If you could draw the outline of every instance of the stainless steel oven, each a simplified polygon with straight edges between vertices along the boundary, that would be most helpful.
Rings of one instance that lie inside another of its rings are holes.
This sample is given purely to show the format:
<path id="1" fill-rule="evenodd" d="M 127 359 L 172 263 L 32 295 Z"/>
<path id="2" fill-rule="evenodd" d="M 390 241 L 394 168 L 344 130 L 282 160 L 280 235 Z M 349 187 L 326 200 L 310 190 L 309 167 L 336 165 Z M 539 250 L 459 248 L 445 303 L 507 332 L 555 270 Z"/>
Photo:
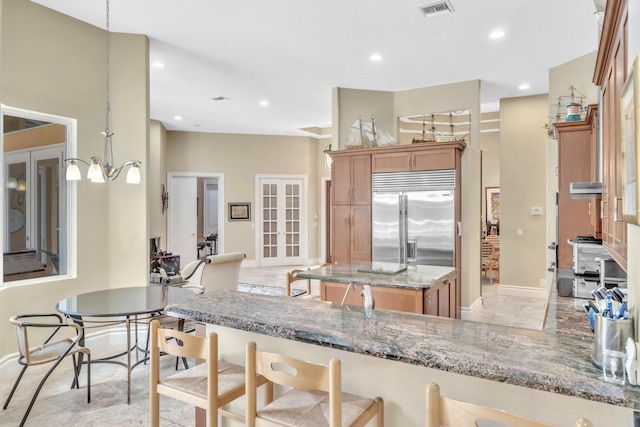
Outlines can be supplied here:
<path id="1" fill-rule="evenodd" d="M 574 274 L 581 275 L 587 275 L 600 276 L 601 262 L 601 258 L 611 258 L 606 250 L 602 245 L 602 241 L 589 236 L 578 236 L 575 240 L 569 239 L 567 241 L 573 248 L 573 254 L 572 263 Z"/>

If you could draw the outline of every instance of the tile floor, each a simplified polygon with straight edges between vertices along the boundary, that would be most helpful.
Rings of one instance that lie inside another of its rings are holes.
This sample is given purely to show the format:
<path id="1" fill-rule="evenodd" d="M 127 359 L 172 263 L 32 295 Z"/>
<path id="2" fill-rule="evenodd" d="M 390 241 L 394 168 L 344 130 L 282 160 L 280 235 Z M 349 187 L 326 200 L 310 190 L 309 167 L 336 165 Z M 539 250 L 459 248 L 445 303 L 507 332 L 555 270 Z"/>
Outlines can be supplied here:
<path id="1" fill-rule="evenodd" d="M 92 370 L 91 404 L 86 404 L 86 372 L 81 373 L 81 390 L 69 389 L 71 378 L 71 360 L 67 360 L 57 369 L 44 386 L 27 421 L 26 426 L 50 427 L 93 426 L 148 426 L 148 366 L 142 364 L 132 371 L 132 383 L 131 404 L 126 404 L 126 372 L 124 368 L 108 364 L 93 364 Z M 483 306 L 474 320 L 484 322 L 525 328 L 540 329 L 545 317 L 545 304 L 542 300 L 501 296 L 497 295 L 498 285 L 487 283 L 483 285 Z M 18 426 L 37 383 L 49 366 L 45 365 L 28 369 L 9 407 L 0 414 L 0 426 Z M 192 406 L 163 397 L 161 401 L 161 426 L 181 427 L 194 425 L 194 411 Z M 250 283 L 284 287 L 286 274 L 295 266 L 260 268 L 242 268 L 239 281 Z M 0 366 L 0 400 L 4 402 L 18 374 L 20 366 L 15 361 Z M 174 358 L 162 358 L 163 370 L 174 370 Z M 97 358 L 115 349 L 100 349 L 93 349 L 93 357 Z M 294 282 L 293 287 L 302 289 L 306 287 L 306 281 Z M 318 281 L 312 281 L 312 292 L 318 294 Z"/>

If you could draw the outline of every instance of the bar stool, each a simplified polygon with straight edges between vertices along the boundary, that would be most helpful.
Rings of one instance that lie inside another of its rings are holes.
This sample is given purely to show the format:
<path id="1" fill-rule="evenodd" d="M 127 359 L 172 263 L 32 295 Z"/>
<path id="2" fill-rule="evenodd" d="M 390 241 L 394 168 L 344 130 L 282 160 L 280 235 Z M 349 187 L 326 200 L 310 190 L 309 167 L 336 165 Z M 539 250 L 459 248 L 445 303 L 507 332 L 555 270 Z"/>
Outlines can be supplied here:
<path id="1" fill-rule="evenodd" d="M 375 426 L 380 427 L 384 425 L 383 399 L 379 397 L 372 399 L 341 391 L 341 364 L 339 359 L 331 359 L 329 366 L 315 364 L 283 355 L 257 351 L 255 342 L 251 341 L 247 344 L 246 361 L 246 427 L 263 426 L 291 426 L 295 425 L 340 427 L 345 426 L 363 426 L 370 420 L 375 419 Z M 292 388 L 259 410 L 256 405 L 256 375 L 262 375 L 270 382 Z M 329 414 L 322 409 L 329 406 Z"/>
<path id="2" fill-rule="evenodd" d="M 425 427 L 475 427 L 478 420 L 484 420 L 497 421 L 501 424 L 523 427 L 558 427 L 549 424 L 533 420 L 509 413 L 502 410 L 461 401 L 446 397 L 440 396 L 440 388 L 436 383 L 431 383 L 426 386 L 426 400 Z M 574 427 L 594 427 L 590 421 L 584 418 L 580 418 L 574 422 Z"/>
<path id="3" fill-rule="evenodd" d="M 150 426 L 159 427 L 160 394 L 206 409 L 207 427 L 217 427 L 219 415 L 243 422 L 245 417 L 220 408 L 245 394 L 245 371 L 243 367 L 218 359 L 218 342 L 216 333 L 211 333 L 205 338 L 170 329 L 160 327 L 160 323 L 154 320 L 151 324 L 150 373 Z M 160 352 L 183 358 L 201 358 L 207 362 L 160 379 Z M 268 383 L 264 377 L 252 378 L 252 383 L 255 387 Z M 266 403 L 272 399 L 272 384 L 267 384 Z"/>
<path id="4" fill-rule="evenodd" d="M 295 269 L 287 272 L 285 288 L 285 296 L 291 296 L 291 284 L 296 281 L 301 280 L 307 280 L 307 292 L 305 296 L 312 296 L 311 291 L 311 279 L 307 279 L 298 277 L 297 274 L 306 271 L 299 269 Z M 321 268 L 330 265 L 330 263 L 324 263 L 318 268 Z"/>

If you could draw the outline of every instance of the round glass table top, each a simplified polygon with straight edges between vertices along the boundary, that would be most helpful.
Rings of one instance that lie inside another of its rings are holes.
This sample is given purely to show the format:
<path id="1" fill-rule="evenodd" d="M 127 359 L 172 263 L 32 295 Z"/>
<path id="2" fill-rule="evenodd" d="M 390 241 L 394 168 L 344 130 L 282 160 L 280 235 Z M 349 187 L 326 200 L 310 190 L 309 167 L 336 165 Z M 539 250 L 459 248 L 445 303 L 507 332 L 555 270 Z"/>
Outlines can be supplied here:
<path id="1" fill-rule="evenodd" d="M 169 304 L 181 301 L 196 296 L 193 291 L 179 287 L 165 286 L 141 286 L 137 287 L 116 288 L 80 294 L 59 301 L 55 308 L 58 312 L 75 317 L 99 317 L 124 316 L 151 313 L 162 311 Z"/>

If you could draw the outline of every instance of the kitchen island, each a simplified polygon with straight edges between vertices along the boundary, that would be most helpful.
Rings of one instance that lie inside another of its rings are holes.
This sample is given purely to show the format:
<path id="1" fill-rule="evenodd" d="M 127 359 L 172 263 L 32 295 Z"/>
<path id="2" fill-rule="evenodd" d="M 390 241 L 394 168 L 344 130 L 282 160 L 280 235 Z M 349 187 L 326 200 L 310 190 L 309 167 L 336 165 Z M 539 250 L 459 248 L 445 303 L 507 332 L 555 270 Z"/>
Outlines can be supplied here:
<path id="1" fill-rule="evenodd" d="M 206 330 L 218 332 L 221 357 L 231 362 L 243 364 L 246 341 L 256 341 L 259 349 L 285 353 L 302 359 L 325 364 L 333 357 L 341 358 L 343 373 L 343 390 L 357 394 L 384 397 L 386 426 L 422 426 L 424 414 L 424 386 L 430 382 L 438 382 L 444 395 L 500 408 L 561 426 L 570 426 L 577 417 L 587 417 L 596 425 L 632 425 L 633 411 L 640 410 L 640 388 L 603 382 L 602 373 L 591 362 L 592 336 L 570 331 L 574 319 L 564 319 L 566 312 L 578 311 L 565 305 L 556 305 L 550 314 L 557 317 L 548 329 L 537 331 L 393 311 L 375 309 L 368 318 L 362 308 L 308 299 L 241 293 L 229 290 L 218 290 L 195 297 L 186 302 L 167 306 L 167 313 L 206 324 Z M 234 410 L 241 410 L 243 401 L 238 401 Z"/>
<path id="2" fill-rule="evenodd" d="M 329 265 L 319 268 L 297 273 L 297 277 L 320 280 L 320 294 L 322 300 L 338 303 L 344 302 L 351 305 L 363 305 L 360 293 L 363 285 L 371 286 L 377 308 L 402 311 L 446 317 L 460 318 L 460 294 L 459 275 L 457 269 L 450 267 L 423 265 L 408 265 L 378 262 L 353 261 Z"/>

